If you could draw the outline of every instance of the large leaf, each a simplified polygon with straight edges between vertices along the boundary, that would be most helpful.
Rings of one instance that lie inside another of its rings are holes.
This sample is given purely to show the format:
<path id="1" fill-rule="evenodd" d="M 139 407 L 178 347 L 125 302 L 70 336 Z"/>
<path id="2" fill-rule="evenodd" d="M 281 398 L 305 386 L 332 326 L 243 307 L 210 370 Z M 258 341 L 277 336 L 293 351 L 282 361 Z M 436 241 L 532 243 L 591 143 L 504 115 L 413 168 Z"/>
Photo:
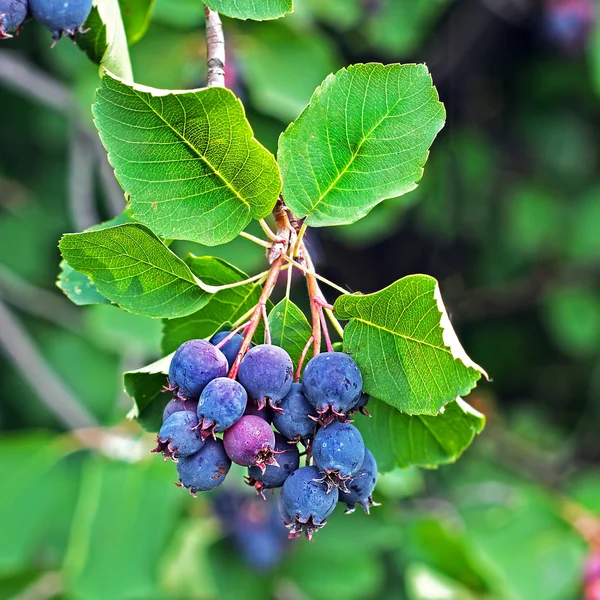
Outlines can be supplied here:
<path id="1" fill-rule="evenodd" d="M 143 37 L 148 28 L 155 0 L 119 0 L 122 18 L 126 33 L 129 45 L 133 44 Z"/>
<path id="2" fill-rule="evenodd" d="M 357 64 L 329 76 L 315 92 L 310 103 L 297 120 L 289 126 L 280 139 L 278 159 L 283 175 L 285 201 L 297 217 L 306 217 L 307 225 L 322 226 L 349 224 L 365 216 L 373 207 L 384 199 L 399 196 L 414 189 L 421 178 L 429 147 L 444 124 L 445 113 L 425 65 L 405 65 Z"/>
<path id="3" fill-rule="evenodd" d="M 482 431 L 485 424 L 485 417 L 459 398 L 447 405 L 442 413 L 436 416 L 418 415 L 408 415 L 375 398 L 371 398 L 367 408 L 373 417 L 369 419 L 357 417 L 355 423 L 362 433 L 366 444 L 372 451 L 377 461 L 380 472 L 392 471 L 396 466 L 404 468 L 413 466 L 432 468 L 456 461 L 471 443 L 476 435 Z"/>
<path id="4" fill-rule="evenodd" d="M 135 313 L 153 317 L 178 317 L 190 314 L 208 302 L 210 295 L 201 289 L 187 265 L 167 248 L 162 241 L 144 226 L 137 224 L 126 224 L 95 231 L 64 235 L 59 244 L 64 258 L 71 267 L 89 276 L 101 294 L 123 308 Z"/>
<path id="5" fill-rule="evenodd" d="M 293 0 L 203 0 L 208 7 L 226 16 L 244 20 L 250 19 L 255 20 L 262 20 L 275 19 L 293 11 Z"/>
<path id="6" fill-rule="evenodd" d="M 252 283 L 248 283 L 237 287 L 220 291 L 213 295 L 207 304 L 194 313 L 182 318 L 168 320 L 164 322 L 162 345 L 163 353 L 167 354 L 176 350 L 180 344 L 191 339 L 207 338 L 213 335 L 226 322 L 232 323 L 257 304 L 262 287 Z M 204 282 L 211 285 L 220 285 L 245 280 L 248 276 L 232 265 L 221 259 L 213 257 L 197 257 L 191 256 L 186 261 L 193 273 Z"/>
<path id="7" fill-rule="evenodd" d="M 349 320 L 344 336 L 344 349 L 355 359 L 361 370 L 366 392 L 409 414 L 437 414 L 443 406 L 457 397 L 466 395 L 485 372 L 468 357 L 457 338 L 445 309 L 437 281 L 427 275 L 411 275 L 403 278 L 383 290 L 369 295 L 342 295 L 336 300 L 335 309 L 338 318 Z"/>
<path id="8" fill-rule="evenodd" d="M 105 74 L 93 108 L 96 125 L 122 187 L 130 197 L 130 209 L 135 219 L 149 226 L 162 237 L 195 241 L 208 245 L 222 244 L 235 238 L 253 218 L 264 218 L 271 212 L 281 189 L 279 170 L 273 156 L 255 140 L 240 101 L 228 90 L 217 87 L 186 92 L 175 92 L 130 86 Z"/>
<path id="9" fill-rule="evenodd" d="M 311 327 L 304 314 L 293 302 L 285 298 L 271 310 L 268 318 L 272 339 L 272 343 L 285 349 L 289 354 L 294 364 L 297 365 L 303 350 L 312 333 Z"/>

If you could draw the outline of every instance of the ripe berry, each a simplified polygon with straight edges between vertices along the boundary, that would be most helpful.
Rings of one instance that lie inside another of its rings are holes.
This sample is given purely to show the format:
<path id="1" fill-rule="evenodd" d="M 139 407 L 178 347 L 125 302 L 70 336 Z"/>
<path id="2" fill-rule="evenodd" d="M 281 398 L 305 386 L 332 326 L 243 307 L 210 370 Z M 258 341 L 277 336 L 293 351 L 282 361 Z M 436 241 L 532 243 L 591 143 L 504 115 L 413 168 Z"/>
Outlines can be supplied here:
<path id="1" fill-rule="evenodd" d="M 366 513 L 369 514 L 371 505 L 378 505 L 372 501 L 372 494 L 376 485 L 378 474 L 376 461 L 369 449 L 365 449 L 365 455 L 364 460 L 359 470 L 347 484 L 348 493 L 340 491 L 339 500 L 347 505 L 346 513 L 354 512 L 356 503 L 362 506 Z"/>
<path id="2" fill-rule="evenodd" d="M 209 438 L 204 443 L 203 447 L 198 451 L 190 456 L 181 458 L 177 464 L 177 469 L 180 481 L 179 485 L 188 489 L 192 495 L 200 491 L 207 491 L 216 487 L 221 484 L 230 469 L 231 461 L 225 452 L 222 440 Z"/>
<path id="3" fill-rule="evenodd" d="M 195 453 L 203 447 L 204 443 L 200 436 L 198 426 L 198 419 L 195 412 L 189 411 L 178 411 L 169 416 L 162 426 L 157 436 L 158 445 L 152 452 L 162 452 L 165 458 L 169 457 L 175 460 L 176 458 L 188 456 Z"/>
<path id="4" fill-rule="evenodd" d="M 306 366 L 303 377 L 304 392 L 307 399 L 322 417 L 324 423 L 328 423 L 335 417 L 343 417 L 358 400 L 362 389 L 362 378 L 359 368 L 351 357 L 342 352 L 326 352 L 313 357 Z"/>
<path id="5" fill-rule="evenodd" d="M 304 440 L 313 435 L 316 427 L 316 422 L 318 415 L 315 410 L 308 402 L 303 392 L 303 385 L 295 382 L 286 396 L 281 400 L 280 407 L 283 412 L 278 412 L 273 415 L 273 423 L 277 430 L 290 440 Z"/>
<path id="6" fill-rule="evenodd" d="M 360 394 L 357 400 L 348 413 L 348 417 L 358 412 L 368 417 L 371 416 L 369 412 L 366 407 L 370 398 L 370 396 L 364 392 Z"/>
<path id="7" fill-rule="evenodd" d="M 184 399 L 198 399 L 202 391 L 209 382 L 218 377 L 226 377 L 228 370 L 227 360 L 221 351 L 205 340 L 196 339 L 185 342 L 178 348 L 173 357 L 169 369 L 170 389 L 175 390 L 178 397 Z"/>
<path id="8" fill-rule="evenodd" d="M 326 472 L 325 480 L 329 487 L 340 486 L 344 492 L 348 492 L 346 481 L 357 474 L 363 462 L 365 454 L 365 445 L 361 434 L 355 426 L 349 423 L 343 423 L 336 421 L 318 431 L 312 443 L 312 451 L 315 464 L 320 470 Z"/>
<path id="9" fill-rule="evenodd" d="M 274 454 L 275 436 L 273 431 L 268 423 L 256 416 L 244 416 L 231 427 L 225 431 L 223 439 L 226 452 L 234 463 L 244 466 L 257 466 L 264 472 L 267 465 L 279 466 Z"/>
<path id="10" fill-rule="evenodd" d="M 238 374 L 238 379 L 246 389 L 250 397 L 257 402 L 260 409 L 267 401 L 274 410 L 278 410 L 278 404 L 289 391 L 293 380 L 293 363 L 287 352 L 278 346 L 264 344 L 256 346 L 248 351 L 241 363 Z"/>
<path id="11" fill-rule="evenodd" d="M 197 400 L 184 400 L 173 398 L 166 405 L 163 411 L 163 423 L 172 413 L 188 410 L 196 413 L 197 405 Z"/>
<path id="12" fill-rule="evenodd" d="M 18 32 L 27 17 L 28 11 L 28 7 L 27 0 L 0 0 L 0 39 L 4 39 L 12 37 L 12 33 Z"/>
<path id="13" fill-rule="evenodd" d="M 271 465 L 266 467 L 264 474 L 257 465 L 249 467 L 247 484 L 255 487 L 258 493 L 264 497 L 263 489 L 270 489 L 281 487 L 289 475 L 299 468 L 300 458 L 297 445 L 289 443 L 288 439 L 277 433 L 275 435 L 275 449 L 279 466 Z"/>
<path id="14" fill-rule="evenodd" d="M 220 348 L 221 352 L 226 356 L 229 366 L 232 366 L 243 342 L 243 336 L 239 334 L 236 334 Z M 216 334 L 211 338 L 210 343 L 216 346 L 220 342 L 228 336 L 232 332 L 228 331 L 223 331 Z"/>
<path id="15" fill-rule="evenodd" d="M 252 415 L 257 416 L 269 423 L 273 423 L 273 411 L 267 404 L 261 408 L 259 408 L 255 401 L 249 399 L 245 410 L 244 415 Z"/>
<path id="16" fill-rule="evenodd" d="M 220 377 L 209 382 L 200 395 L 197 408 L 197 414 L 201 424 L 201 435 L 203 439 L 216 432 L 223 432 L 239 420 L 244 413 L 247 402 L 247 394 L 241 383 L 226 377 Z"/>
<path id="17" fill-rule="evenodd" d="M 52 34 L 55 42 L 60 39 L 62 35 L 66 35 L 74 40 L 76 33 L 81 33 L 84 24 L 91 11 L 92 5 L 92 0 L 29 0 L 31 12 L 34 18 L 48 29 Z"/>
<path id="18" fill-rule="evenodd" d="M 321 474 L 316 466 L 306 466 L 298 469 L 289 476 L 284 483 L 281 493 L 281 502 L 280 507 L 281 515 L 290 532 L 289 538 L 298 537 L 303 530 L 310 540 L 314 532 L 325 525 L 327 517 L 333 512 L 338 500 L 338 489 L 333 489 L 329 494 L 327 486 L 321 479 Z"/>

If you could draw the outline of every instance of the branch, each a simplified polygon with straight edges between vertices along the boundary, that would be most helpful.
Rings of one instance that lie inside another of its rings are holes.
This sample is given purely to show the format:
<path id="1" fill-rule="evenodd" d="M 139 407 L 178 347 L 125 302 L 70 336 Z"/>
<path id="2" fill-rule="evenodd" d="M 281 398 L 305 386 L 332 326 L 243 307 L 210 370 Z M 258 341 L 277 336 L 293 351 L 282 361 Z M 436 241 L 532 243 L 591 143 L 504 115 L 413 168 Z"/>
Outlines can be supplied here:
<path id="1" fill-rule="evenodd" d="M 207 87 L 225 87 L 225 40 L 221 21 L 218 13 L 205 6 L 206 30 L 207 56 L 207 64 L 208 70 Z"/>

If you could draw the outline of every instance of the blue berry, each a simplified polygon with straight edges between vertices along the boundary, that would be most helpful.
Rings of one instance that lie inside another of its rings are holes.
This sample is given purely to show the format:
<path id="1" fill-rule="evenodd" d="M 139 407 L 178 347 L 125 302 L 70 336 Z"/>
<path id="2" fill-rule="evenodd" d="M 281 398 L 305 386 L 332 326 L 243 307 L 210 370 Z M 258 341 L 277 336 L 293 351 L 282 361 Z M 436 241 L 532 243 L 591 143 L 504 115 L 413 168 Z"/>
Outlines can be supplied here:
<path id="1" fill-rule="evenodd" d="M 352 424 L 335 421 L 328 426 L 319 429 L 312 443 L 312 452 L 315 464 L 320 470 L 325 472 L 327 485 L 339 485 L 343 491 L 348 491 L 346 487 L 346 481 L 355 475 L 359 470 L 363 462 L 365 454 L 365 447 L 361 432 Z"/>
<path id="2" fill-rule="evenodd" d="M 354 512 L 356 503 L 362 506 L 366 513 L 369 514 L 371 505 L 376 505 L 371 498 L 376 485 L 378 474 L 377 465 L 374 457 L 369 449 L 365 449 L 365 456 L 362 464 L 359 470 L 347 484 L 348 492 L 340 491 L 339 500 L 347 505 L 347 513 Z"/>
<path id="3" fill-rule="evenodd" d="M 192 495 L 200 491 L 207 491 L 216 487 L 222 483 L 230 468 L 231 462 L 225 451 L 222 440 L 209 438 L 204 442 L 204 446 L 197 452 L 191 455 L 180 459 L 177 465 L 177 469 L 181 486 L 189 490 Z"/>
<path id="4" fill-rule="evenodd" d="M 178 348 L 173 357 L 169 369 L 170 389 L 175 390 L 178 397 L 184 399 L 198 399 L 202 391 L 210 381 L 218 377 L 226 377 L 228 370 L 227 360 L 221 351 L 205 340 L 196 339 L 185 342 Z"/>
<path id="5" fill-rule="evenodd" d="M 271 489 L 281 487 L 289 475 L 299 468 L 300 459 L 299 452 L 296 444 L 291 444 L 283 435 L 275 433 L 275 453 L 277 458 L 278 466 L 272 465 L 266 467 L 264 474 L 257 465 L 249 467 L 248 472 L 248 484 L 254 486 L 259 494 L 264 496 L 263 489 Z"/>
<path id="6" fill-rule="evenodd" d="M 302 384 L 294 383 L 288 393 L 282 400 L 279 406 L 283 412 L 276 412 L 273 417 L 273 423 L 277 430 L 290 440 L 305 440 L 314 434 L 318 414 L 305 397 Z"/>
<path id="7" fill-rule="evenodd" d="M 157 436 L 158 445 L 152 452 L 162 452 L 165 458 L 169 457 L 173 459 L 188 456 L 195 453 L 203 447 L 204 443 L 200 436 L 198 426 L 198 419 L 195 412 L 190 411 L 178 411 L 169 416 L 162 426 Z"/>
<path id="8" fill-rule="evenodd" d="M 307 399 L 322 417 L 331 416 L 324 421 L 329 422 L 334 416 L 343 417 L 359 399 L 362 388 L 362 377 L 358 366 L 350 356 L 342 352 L 329 352 L 319 354 L 311 359 L 306 366 L 303 377 L 304 392 Z"/>
<path id="9" fill-rule="evenodd" d="M 364 392 L 360 394 L 360 395 L 355 403 L 348 412 L 348 417 L 358 412 L 368 417 L 371 416 L 366 407 L 368 403 L 370 396 Z"/>
<path id="10" fill-rule="evenodd" d="M 306 466 L 296 470 L 287 478 L 282 487 L 280 511 L 283 519 L 290 532 L 289 537 L 297 537 L 304 531 L 310 540 L 314 532 L 325 525 L 327 518 L 333 511 L 338 501 L 338 491 L 336 487 L 329 491 L 326 484 L 321 480 L 322 475 L 316 466 Z"/>
<path id="11" fill-rule="evenodd" d="M 28 5 L 27 0 L 0 0 L 0 39 L 10 38 L 12 33 L 18 32 L 27 17 L 28 11 Z"/>
<path id="12" fill-rule="evenodd" d="M 66 35 L 74 39 L 77 32 L 81 32 L 84 24 L 91 11 L 92 5 L 92 0 L 29 0 L 31 12 L 34 18 L 48 29 L 52 34 L 56 42 L 62 35 Z"/>
<path id="13" fill-rule="evenodd" d="M 247 394 L 241 383 L 226 377 L 220 377 L 209 382 L 200 395 L 197 408 L 197 414 L 201 424 L 201 435 L 203 439 L 216 432 L 223 432 L 234 424 L 243 416 L 247 401 Z"/>
<path id="14" fill-rule="evenodd" d="M 241 363 L 238 373 L 238 379 L 246 389 L 250 397 L 257 402 L 260 409 L 266 402 L 277 411 L 280 402 L 290 390 L 293 379 L 293 363 L 288 353 L 283 349 L 277 346 L 264 344 L 255 346 L 248 351 Z"/>
<path id="15" fill-rule="evenodd" d="M 174 398 L 173 397 L 166 405 L 163 411 L 163 422 L 172 414 L 175 412 L 183 411 L 187 410 L 191 411 L 196 412 L 197 406 L 197 401 L 193 400 L 185 400 Z"/>
<path id="16" fill-rule="evenodd" d="M 226 356 L 230 368 L 233 364 L 241 347 L 244 337 L 240 334 L 236 334 L 220 348 L 221 352 Z M 220 342 L 228 336 L 232 332 L 228 331 L 223 331 L 216 334 L 211 338 L 210 343 L 216 346 Z"/>
<path id="17" fill-rule="evenodd" d="M 233 462 L 242 466 L 258 466 L 263 472 L 267 465 L 278 465 L 273 451 L 275 446 L 275 435 L 269 424 L 260 418 L 252 415 L 244 416 L 231 427 L 225 431 L 223 439 L 226 452 Z"/>

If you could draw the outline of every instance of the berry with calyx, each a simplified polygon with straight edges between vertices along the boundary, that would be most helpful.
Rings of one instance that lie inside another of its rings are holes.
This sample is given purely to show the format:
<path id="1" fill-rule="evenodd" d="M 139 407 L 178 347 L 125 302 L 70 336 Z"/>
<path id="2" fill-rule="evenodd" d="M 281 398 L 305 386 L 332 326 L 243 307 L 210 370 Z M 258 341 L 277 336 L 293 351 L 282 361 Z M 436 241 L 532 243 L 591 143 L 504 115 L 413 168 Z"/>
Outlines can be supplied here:
<path id="1" fill-rule="evenodd" d="M 222 440 L 209 438 L 204 443 L 203 447 L 195 453 L 189 456 L 181 458 L 177 464 L 177 469 L 179 476 L 179 485 L 189 490 L 192 496 L 201 491 L 207 491 L 216 487 L 222 483 L 231 466 L 231 461 L 225 452 Z"/>
<path id="2" fill-rule="evenodd" d="M 77 33 L 83 33 L 83 26 L 92 9 L 92 0 L 29 0 L 30 8 L 33 17 L 51 32 L 55 43 L 64 35 L 74 39 Z"/>
<path id="3" fill-rule="evenodd" d="M 273 416 L 274 412 L 270 406 L 266 405 L 261 408 L 259 408 L 255 401 L 249 399 L 245 410 L 244 415 L 253 415 L 259 417 L 269 423 L 273 423 Z"/>
<path id="4" fill-rule="evenodd" d="M 28 14 L 28 5 L 27 0 L 0 0 L 0 39 L 6 39 L 12 37 L 11 33 L 18 33 Z"/>
<path id="5" fill-rule="evenodd" d="M 250 349 L 242 360 L 238 373 L 238 379 L 246 389 L 250 397 L 257 402 L 260 409 L 267 403 L 275 410 L 279 410 L 278 406 L 280 402 L 290 390 L 293 380 L 293 364 L 289 355 L 284 349 L 274 345 L 264 344 Z"/>
<path id="6" fill-rule="evenodd" d="M 365 456 L 365 445 L 360 431 L 353 424 L 336 421 L 318 431 L 314 438 L 312 445 L 312 453 L 315 465 L 326 474 L 323 479 L 330 489 L 339 486 L 343 492 L 349 492 L 347 486 L 348 480 L 358 473 Z"/>
<path id="7" fill-rule="evenodd" d="M 304 393 L 307 399 L 317 411 L 321 417 L 323 424 L 327 424 L 335 418 L 345 418 L 346 414 L 359 399 L 362 388 L 362 377 L 358 366 L 350 356 L 342 352 L 327 352 L 319 354 L 311 359 L 305 367 L 303 378 Z"/>
<path id="8" fill-rule="evenodd" d="M 378 504 L 373 502 L 372 495 L 376 485 L 378 474 L 377 465 L 375 459 L 370 450 L 365 449 L 365 456 L 362 464 L 359 470 L 350 481 L 346 484 L 349 492 L 340 491 L 339 500 L 347 505 L 346 513 L 354 512 L 356 504 L 362 506 L 366 513 L 370 514 L 370 506 L 377 506 Z"/>
<path id="9" fill-rule="evenodd" d="M 247 401 L 247 392 L 240 383 L 227 377 L 220 377 L 209 382 L 200 395 L 197 407 L 197 413 L 200 424 L 200 431 L 202 440 L 212 434 L 215 438 L 215 432 L 223 432 L 234 424 L 243 416 Z"/>
<path id="10" fill-rule="evenodd" d="M 232 366 L 243 342 L 244 337 L 237 332 L 233 337 L 220 347 L 221 352 L 226 356 L 229 366 Z M 218 344 L 228 336 L 232 332 L 228 331 L 223 331 L 216 334 L 210 339 L 210 343 L 216 346 Z"/>
<path id="11" fill-rule="evenodd" d="M 204 443 L 200 436 L 198 426 L 198 419 L 196 413 L 191 411 L 177 411 L 169 416 L 161 427 L 157 436 L 158 446 L 151 452 L 162 452 L 165 459 L 169 457 L 174 460 L 178 458 L 188 456 L 198 451 L 203 447 Z"/>
<path id="12" fill-rule="evenodd" d="M 299 468 L 300 460 L 299 451 L 296 444 L 291 444 L 285 436 L 275 433 L 275 451 L 277 455 L 278 466 L 272 465 L 266 467 L 264 473 L 256 466 L 249 467 L 247 481 L 248 485 L 254 486 L 258 493 L 264 497 L 263 489 L 272 489 L 281 487 L 289 475 Z"/>
<path id="13" fill-rule="evenodd" d="M 169 369 L 169 390 L 175 390 L 177 397 L 184 399 L 198 399 L 202 391 L 210 381 L 219 377 L 226 377 L 228 370 L 228 363 L 223 353 L 207 341 L 199 339 L 194 339 L 183 343 L 174 354 Z"/>
<path id="14" fill-rule="evenodd" d="M 363 392 L 359 397 L 355 403 L 348 412 L 348 417 L 358 412 L 368 417 L 371 416 L 369 412 L 366 407 L 371 396 Z"/>
<path id="15" fill-rule="evenodd" d="M 244 416 L 231 427 L 225 431 L 223 438 L 225 450 L 233 462 L 242 466 L 258 466 L 261 471 L 265 471 L 267 465 L 279 466 L 275 456 L 275 435 L 269 424 L 261 418 L 252 415 Z"/>
<path id="16" fill-rule="evenodd" d="M 317 413 L 313 407 L 307 400 L 303 392 L 303 386 L 299 383 L 294 383 L 286 396 L 281 400 L 280 407 L 284 412 L 276 412 L 273 417 L 273 423 L 276 429 L 288 439 L 300 441 L 305 440 L 314 434 L 318 417 Z"/>
<path id="17" fill-rule="evenodd" d="M 166 405 L 163 411 L 163 423 L 172 413 L 188 410 L 196 413 L 197 405 L 197 400 L 185 400 L 174 398 L 172 398 Z"/>
<path id="18" fill-rule="evenodd" d="M 321 479 L 322 475 L 316 466 L 306 466 L 296 470 L 284 482 L 281 493 L 280 512 L 285 524 L 289 528 L 289 538 L 298 537 L 303 531 L 310 540 L 314 532 L 326 525 L 326 520 L 333 511 L 338 501 L 338 491 L 335 487 L 330 493 L 327 486 Z"/>

